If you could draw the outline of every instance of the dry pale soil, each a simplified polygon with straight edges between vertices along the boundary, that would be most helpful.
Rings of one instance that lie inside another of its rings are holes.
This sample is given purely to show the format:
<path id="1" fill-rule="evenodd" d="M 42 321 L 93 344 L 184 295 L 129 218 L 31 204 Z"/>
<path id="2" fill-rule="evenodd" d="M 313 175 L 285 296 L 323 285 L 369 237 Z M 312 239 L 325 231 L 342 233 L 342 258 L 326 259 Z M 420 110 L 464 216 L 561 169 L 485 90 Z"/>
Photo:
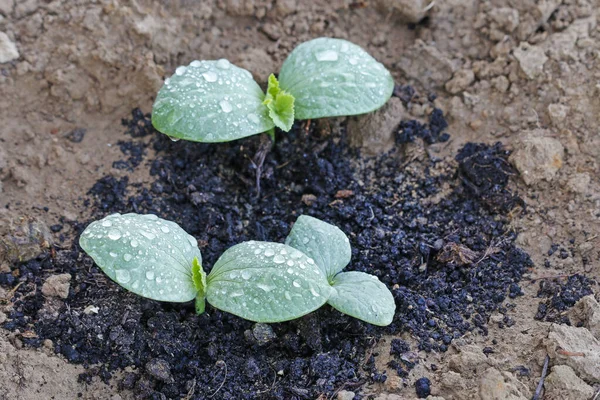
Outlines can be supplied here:
<path id="1" fill-rule="evenodd" d="M 427 1 L 383 0 L 362 1 L 224 0 L 129 1 L 105 0 L 0 0 L 0 236 L 8 237 L 23 218 L 35 218 L 47 225 L 89 218 L 90 210 L 82 206 L 87 191 L 101 176 L 123 174 L 112 162 L 123 157 L 115 143 L 123 137 L 121 122 L 136 106 L 149 113 L 155 93 L 177 66 L 198 59 L 226 58 L 251 71 L 262 83 L 297 43 L 319 36 L 343 37 L 360 45 L 388 67 L 398 84 L 412 86 L 420 93 L 436 93 L 435 105 L 445 112 L 452 140 L 427 147 L 427 155 L 452 158 L 465 142 L 500 142 L 513 151 L 510 161 L 520 174 L 512 179 L 513 190 L 526 201 L 526 213 L 515 213 L 511 226 L 518 234 L 518 245 L 530 254 L 535 264 L 521 284 L 526 295 L 516 298 L 512 326 L 502 326 L 502 315 L 490 317 L 488 335 L 466 334 L 444 353 L 419 353 L 417 366 L 406 379 L 389 372 L 387 382 L 364 387 L 361 393 L 382 400 L 415 398 L 414 379 L 426 376 L 432 381 L 432 399 L 532 399 L 547 354 L 551 358 L 544 399 L 595 399 L 600 388 L 600 308 L 592 295 L 567 312 L 574 326 L 560 325 L 534 319 L 540 299 L 536 297 L 541 280 L 566 279 L 576 273 L 600 279 L 600 7 L 600 0 L 437 0 L 429 7 Z M 68 363 L 47 348 L 28 350 L 14 333 L 0 330 L 0 399 L 72 399 L 78 395 L 90 399 L 134 398 L 134 393 L 94 380 L 91 385 L 77 382 L 83 367 Z M 414 101 L 404 111 L 406 119 L 426 119 L 433 109 L 430 103 Z M 390 340 L 379 341 L 377 366 L 386 369 Z M 148 173 L 142 167 L 130 176 L 131 184 L 149 182 Z M 86 129 L 84 140 L 76 143 L 70 135 L 76 128 Z M 364 151 L 380 151 L 367 139 Z M 494 340 L 494 353 L 482 351 Z M 8 259 L 0 261 L 4 270 L 10 267 Z M 10 305 L 4 300 L 1 305 L 7 313 Z M 598 286 L 591 286 L 598 300 Z"/>

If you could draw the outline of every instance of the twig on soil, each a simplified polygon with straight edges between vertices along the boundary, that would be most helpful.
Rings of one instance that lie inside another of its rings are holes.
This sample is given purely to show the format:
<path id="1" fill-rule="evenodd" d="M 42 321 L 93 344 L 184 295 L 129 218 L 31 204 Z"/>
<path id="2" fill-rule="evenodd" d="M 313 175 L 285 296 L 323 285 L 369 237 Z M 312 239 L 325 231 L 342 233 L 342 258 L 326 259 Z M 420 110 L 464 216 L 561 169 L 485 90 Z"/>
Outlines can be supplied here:
<path id="1" fill-rule="evenodd" d="M 558 349 L 555 351 L 559 354 L 569 357 L 585 357 L 585 353 L 581 352 L 573 352 L 562 349 Z"/>
<path id="2" fill-rule="evenodd" d="M 3 298 L 0 298 L 0 303 L 9 303 L 11 298 L 12 298 L 17 290 L 23 283 L 24 282 L 19 282 L 14 288 L 9 291 L 7 296 Z"/>
<path id="3" fill-rule="evenodd" d="M 540 398 L 548 368 L 549 360 L 549 356 L 547 355 L 545 359 L 541 377 L 536 389 L 536 390 L 532 398 L 532 400 L 539 400 Z"/>
<path id="4" fill-rule="evenodd" d="M 227 365 L 223 360 L 224 370 L 224 378 L 220 385 L 215 392 L 211 395 L 208 397 L 210 398 L 214 397 L 220 390 L 223 386 L 226 380 L 227 376 Z"/>
<path id="5" fill-rule="evenodd" d="M 196 385 L 196 379 L 194 378 L 190 389 L 186 395 L 182 400 L 190 400 L 194 394 Z"/>

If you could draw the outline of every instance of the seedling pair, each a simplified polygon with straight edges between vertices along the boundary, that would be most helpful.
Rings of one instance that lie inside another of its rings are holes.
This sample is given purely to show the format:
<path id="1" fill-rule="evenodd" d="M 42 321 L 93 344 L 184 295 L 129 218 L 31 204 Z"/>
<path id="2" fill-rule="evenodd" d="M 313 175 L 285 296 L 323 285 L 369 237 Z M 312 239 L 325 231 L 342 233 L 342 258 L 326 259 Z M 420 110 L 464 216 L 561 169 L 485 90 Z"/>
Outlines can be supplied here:
<path id="1" fill-rule="evenodd" d="M 80 237 L 80 245 L 106 274 L 124 288 L 144 297 L 160 301 L 187 302 L 195 299 L 197 313 L 204 313 L 206 300 L 214 307 L 252 321 L 270 323 L 291 320 L 312 312 L 326 303 L 346 314 L 373 324 L 384 326 L 391 323 L 395 310 L 395 302 L 388 288 L 374 276 L 361 272 L 341 272 L 350 262 L 351 250 L 348 238 L 339 228 L 309 216 L 299 217 L 285 243 L 250 241 L 233 246 L 223 253 L 207 276 L 202 267 L 202 258 L 195 239 L 176 224 L 151 215 L 127 214 L 113 214 L 88 226 Z"/>
<path id="2" fill-rule="evenodd" d="M 225 142 L 265 132 L 273 137 L 275 126 L 286 132 L 290 130 L 295 119 L 301 120 L 362 114 L 377 110 L 391 97 L 394 85 L 392 77 L 385 67 L 357 45 L 341 39 L 319 38 L 301 44 L 295 48 L 282 65 L 278 80 L 273 74 L 269 77 L 266 95 L 252 77 L 251 73 L 223 59 L 216 61 L 193 61 L 187 66 L 180 66 L 159 91 L 153 107 L 152 122 L 155 128 L 175 140 L 182 139 L 199 142 Z"/>

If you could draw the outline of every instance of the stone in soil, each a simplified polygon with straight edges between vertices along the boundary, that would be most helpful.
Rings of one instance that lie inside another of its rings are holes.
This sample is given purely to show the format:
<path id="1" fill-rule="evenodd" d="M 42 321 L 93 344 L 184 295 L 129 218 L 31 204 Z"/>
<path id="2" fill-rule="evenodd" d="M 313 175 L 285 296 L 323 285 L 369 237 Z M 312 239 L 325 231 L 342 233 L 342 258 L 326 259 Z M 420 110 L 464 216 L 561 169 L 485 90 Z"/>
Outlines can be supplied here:
<path id="1" fill-rule="evenodd" d="M 572 400 L 591 399 L 594 395 L 595 392 L 593 388 L 580 379 L 570 367 L 565 365 L 557 365 L 551 368 L 551 372 L 546 378 L 544 383 L 545 395 L 549 398 L 553 398 L 567 400 Z"/>
<path id="2" fill-rule="evenodd" d="M 502 372 L 494 368 L 490 368 L 482 375 L 479 386 L 479 393 L 481 400 L 496 400 L 500 399 L 513 400 L 527 400 L 531 398 L 531 394 L 525 385 L 518 380 L 509 372 Z"/>
<path id="3" fill-rule="evenodd" d="M 0 64 L 9 62 L 18 59 L 20 56 L 19 52 L 14 42 L 10 39 L 6 33 L 0 31 Z"/>
<path id="4" fill-rule="evenodd" d="M 43 295 L 51 297 L 56 297 L 64 299 L 68 298 L 70 286 L 71 275 L 67 273 L 64 274 L 52 275 L 47 278 L 43 285 L 41 290 Z"/>
<path id="5" fill-rule="evenodd" d="M 394 147 L 395 133 L 397 128 L 404 117 L 405 117 L 406 111 L 400 99 L 393 97 L 381 108 L 375 112 L 351 118 L 347 127 L 350 145 L 361 149 L 361 153 L 367 156 L 372 156 L 386 153 Z"/>
<path id="6" fill-rule="evenodd" d="M 600 340 L 600 305 L 593 295 L 590 294 L 580 299 L 568 312 L 568 318 L 573 326 L 588 328 L 592 334 L 596 339 Z"/>
<path id="7" fill-rule="evenodd" d="M 592 384 L 600 382 L 600 342 L 591 333 L 588 329 L 556 324 L 552 324 L 547 339 L 544 340 L 545 346 L 548 353 L 555 364 L 563 364 L 570 367 L 585 381 Z"/>
<path id="8" fill-rule="evenodd" d="M 558 171 L 563 166 L 564 149 L 560 141 L 550 136 L 548 131 L 541 129 L 537 129 L 532 131 L 523 132 L 522 137 L 515 146 L 515 150 L 510 159 L 512 163 L 519 172 L 524 182 L 528 185 L 532 185 L 537 183 L 542 180 L 552 181 Z"/>

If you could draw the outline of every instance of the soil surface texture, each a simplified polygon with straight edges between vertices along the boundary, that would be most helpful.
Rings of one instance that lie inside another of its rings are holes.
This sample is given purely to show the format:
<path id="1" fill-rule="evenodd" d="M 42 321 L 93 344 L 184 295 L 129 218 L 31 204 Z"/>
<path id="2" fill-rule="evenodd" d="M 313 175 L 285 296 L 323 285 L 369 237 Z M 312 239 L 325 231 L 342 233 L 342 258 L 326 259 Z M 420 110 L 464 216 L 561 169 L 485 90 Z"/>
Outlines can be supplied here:
<path id="1" fill-rule="evenodd" d="M 600 392 L 600 180 L 600 45 L 600 0 L 492 1 L 296 1 L 282 0 L 128 1 L 0 0 L 0 281 L 0 399 L 379 399 L 594 399 Z M 251 323 L 208 306 L 205 314 L 195 315 L 193 304 L 159 303 L 130 294 L 108 279 L 77 244 L 78 235 L 92 221 L 115 212 L 151 213 L 175 221 L 197 239 L 208 270 L 226 248 L 246 240 L 283 241 L 297 217 L 305 213 L 339 226 L 349 237 L 354 252 L 348 269 L 376 274 L 392 291 L 398 309 L 391 325 L 382 329 L 345 316 L 327 306 L 299 320 L 269 325 Z M 266 138 L 257 136 L 225 144 L 174 143 L 151 127 L 149 114 L 156 91 L 177 66 L 199 59 L 226 59 L 251 71 L 261 86 L 297 44 L 321 36 L 345 38 L 361 46 L 389 69 L 397 84 L 392 98 L 381 110 L 366 116 L 296 122 L 290 134 L 278 132 L 276 143 L 265 156 Z M 537 391 L 545 361 L 548 365 L 541 392 Z"/>

